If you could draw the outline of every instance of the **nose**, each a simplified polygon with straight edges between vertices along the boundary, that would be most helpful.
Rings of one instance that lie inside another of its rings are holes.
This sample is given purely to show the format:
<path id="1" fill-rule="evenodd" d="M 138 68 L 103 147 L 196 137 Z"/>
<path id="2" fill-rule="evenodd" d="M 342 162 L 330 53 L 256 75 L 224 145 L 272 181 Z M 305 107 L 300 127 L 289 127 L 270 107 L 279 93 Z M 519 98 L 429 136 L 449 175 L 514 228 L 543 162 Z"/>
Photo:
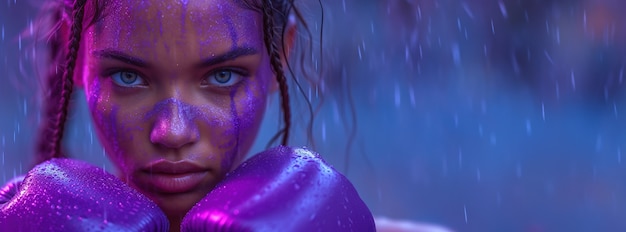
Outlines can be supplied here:
<path id="1" fill-rule="evenodd" d="M 199 132 L 190 109 L 191 107 L 180 101 L 175 99 L 169 99 L 156 104 L 150 115 L 156 118 L 150 134 L 150 141 L 154 144 L 172 149 L 177 149 L 196 142 L 199 138 Z"/>

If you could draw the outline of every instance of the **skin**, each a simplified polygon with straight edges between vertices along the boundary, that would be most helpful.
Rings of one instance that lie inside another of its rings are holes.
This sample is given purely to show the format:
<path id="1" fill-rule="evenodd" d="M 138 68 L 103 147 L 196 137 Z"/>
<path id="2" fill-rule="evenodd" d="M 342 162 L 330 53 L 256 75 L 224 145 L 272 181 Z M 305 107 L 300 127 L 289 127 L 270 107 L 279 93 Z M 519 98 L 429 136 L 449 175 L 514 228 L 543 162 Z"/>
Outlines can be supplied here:
<path id="1" fill-rule="evenodd" d="M 78 86 L 84 89 L 90 111 L 100 139 L 109 157 L 118 168 L 120 178 L 155 202 L 169 218 L 172 232 L 179 229 L 181 220 L 191 207 L 205 196 L 227 173 L 239 164 L 252 145 L 261 123 L 268 95 L 277 88 L 263 41 L 262 17 L 259 12 L 244 8 L 240 4 L 225 0 L 190 1 L 178 0 L 157 0 L 149 1 L 121 0 L 108 2 L 103 18 L 84 30 L 75 79 Z M 209 172 L 200 183 L 188 191 L 173 193 L 165 192 L 150 184 L 151 175 L 144 170 L 152 163 L 161 160 L 174 162 L 185 161 L 193 163 Z"/>

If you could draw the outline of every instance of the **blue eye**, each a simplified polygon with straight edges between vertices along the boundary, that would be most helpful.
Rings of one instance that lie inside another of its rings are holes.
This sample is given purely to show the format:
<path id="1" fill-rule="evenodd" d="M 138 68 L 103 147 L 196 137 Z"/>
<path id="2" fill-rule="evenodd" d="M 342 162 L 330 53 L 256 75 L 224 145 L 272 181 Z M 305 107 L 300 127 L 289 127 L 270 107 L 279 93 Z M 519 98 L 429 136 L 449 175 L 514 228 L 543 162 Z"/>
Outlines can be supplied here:
<path id="1" fill-rule="evenodd" d="M 222 87 L 226 87 L 231 86 L 237 83 L 242 79 L 242 75 L 234 71 L 230 70 L 219 70 L 215 72 L 214 72 L 209 75 L 204 79 L 203 80 L 201 84 L 205 86 L 210 85 Z"/>
<path id="2" fill-rule="evenodd" d="M 127 71 L 120 71 L 122 72 L 117 72 L 111 75 L 111 78 L 115 84 L 116 84 L 123 87 L 136 87 L 145 85 L 145 82 L 143 78 L 136 73 Z"/>

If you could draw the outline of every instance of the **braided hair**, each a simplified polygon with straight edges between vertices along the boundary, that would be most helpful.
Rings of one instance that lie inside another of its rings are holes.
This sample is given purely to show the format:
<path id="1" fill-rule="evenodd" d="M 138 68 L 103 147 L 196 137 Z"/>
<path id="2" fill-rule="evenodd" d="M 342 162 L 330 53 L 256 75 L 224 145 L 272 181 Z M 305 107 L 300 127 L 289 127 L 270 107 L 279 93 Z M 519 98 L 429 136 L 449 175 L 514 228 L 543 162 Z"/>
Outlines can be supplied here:
<path id="1" fill-rule="evenodd" d="M 290 109 L 288 88 L 279 53 L 275 38 L 278 37 L 278 32 L 274 26 L 274 11 L 275 7 L 272 2 L 272 0 L 263 0 L 263 5 L 262 9 L 263 13 L 264 39 L 265 45 L 268 51 L 268 54 L 270 58 L 270 64 L 272 69 L 276 76 L 276 79 L 279 85 L 281 96 L 281 106 L 283 110 L 283 119 L 285 124 L 283 129 L 278 134 L 282 133 L 282 139 L 281 144 L 286 145 L 288 141 L 289 132 L 291 121 L 291 116 Z"/>
<path id="2" fill-rule="evenodd" d="M 69 37 L 66 41 L 58 37 L 64 34 L 61 28 L 63 17 L 62 12 L 58 12 L 54 17 L 59 21 L 56 25 L 56 30 L 52 34 L 52 39 L 49 43 L 50 52 L 50 56 L 53 61 L 58 60 L 60 55 L 65 54 L 65 63 L 60 74 L 58 65 L 54 63 L 54 71 L 50 70 L 47 78 L 47 82 L 49 87 L 45 97 L 46 116 L 40 137 L 38 142 L 36 163 L 40 163 L 50 158 L 64 157 L 61 153 L 61 144 L 64 133 L 64 126 L 67 119 L 69 102 L 73 88 L 73 76 L 78 53 L 83 25 L 84 11 L 86 0 L 76 0 L 71 7 L 72 16 Z M 63 48 L 67 49 L 64 53 Z M 62 45 L 65 41 L 66 45 Z"/>
<path id="3" fill-rule="evenodd" d="M 41 133 L 39 134 L 35 164 L 54 158 L 67 157 L 63 153 L 62 146 L 65 124 L 67 120 L 73 88 L 73 78 L 79 50 L 83 28 L 92 25 L 102 16 L 104 1 L 94 0 L 90 1 L 84 0 L 75 0 L 71 3 L 66 0 L 59 0 L 51 19 L 53 25 L 47 43 L 51 64 L 46 77 L 47 90 L 44 94 L 44 120 L 41 126 Z M 294 5 L 294 0 L 262 0 L 261 5 L 257 7 L 263 17 L 264 42 L 269 55 L 271 68 L 275 75 L 279 86 L 284 127 L 274 136 L 273 140 L 281 136 L 281 144 L 287 146 L 291 124 L 291 111 L 287 81 L 280 57 L 286 57 L 284 46 L 284 36 L 290 14 L 294 12 L 298 20 L 304 23 L 303 17 Z M 285 56 L 281 56 L 280 48 Z M 84 21 L 89 23 L 83 25 Z"/>

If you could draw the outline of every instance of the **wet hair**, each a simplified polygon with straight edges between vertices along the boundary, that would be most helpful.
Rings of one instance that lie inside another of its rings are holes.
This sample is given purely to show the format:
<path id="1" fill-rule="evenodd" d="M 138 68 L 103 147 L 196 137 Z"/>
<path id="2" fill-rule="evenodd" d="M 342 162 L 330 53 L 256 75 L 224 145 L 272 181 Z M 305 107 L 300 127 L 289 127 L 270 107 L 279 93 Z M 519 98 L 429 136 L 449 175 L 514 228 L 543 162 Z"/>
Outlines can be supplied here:
<path id="1" fill-rule="evenodd" d="M 83 29 L 92 25 L 102 17 L 106 2 L 101 0 L 74 0 L 55 0 L 42 9 L 49 14 L 45 20 L 50 32 L 47 37 L 48 58 L 50 63 L 45 79 L 45 83 L 47 87 L 43 97 L 44 116 L 40 131 L 36 152 L 35 165 L 52 158 L 67 157 L 63 152 L 62 147 L 65 126 L 70 106 L 70 99 L 73 89 L 73 78 Z M 283 128 L 271 139 L 270 144 L 280 136 L 282 145 L 287 145 L 290 133 L 291 123 L 291 113 L 290 98 L 287 81 L 281 58 L 287 56 L 284 37 L 291 16 L 310 33 L 302 15 L 294 4 L 294 0 L 241 0 L 242 4 L 258 11 L 263 15 L 263 22 L 264 42 L 270 59 L 270 65 L 279 86 L 281 102 Z M 309 135 L 311 137 L 312 115 L 309 124 Z M 289 63 L 285 61 L 293 77 L 293 71 Z M 311 109 L 310 102 L 307 102 Z M 301 88 L 296 80 L 297 85 Z"/>

